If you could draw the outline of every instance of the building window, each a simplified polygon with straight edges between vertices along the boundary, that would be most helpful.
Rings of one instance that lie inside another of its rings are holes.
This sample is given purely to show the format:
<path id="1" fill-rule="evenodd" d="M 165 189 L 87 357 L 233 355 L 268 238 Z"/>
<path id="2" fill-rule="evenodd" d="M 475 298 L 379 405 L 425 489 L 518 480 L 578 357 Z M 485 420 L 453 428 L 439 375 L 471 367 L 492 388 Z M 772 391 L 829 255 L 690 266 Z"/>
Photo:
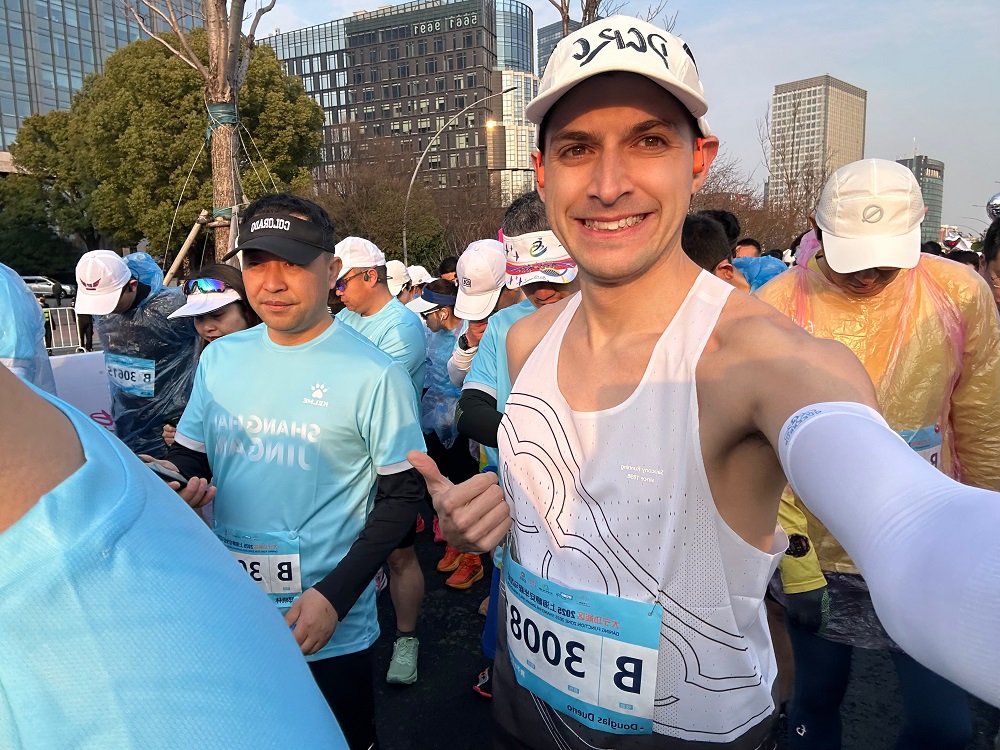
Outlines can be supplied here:
<path id="1" fill-rule="evenodd" d="M 397 65 L 397 73 L 399 78 L 408 78 L 410 74 L 410 68 L 409 64 L 404 62 Z"/>
<path id="2" fill-rule="evenodd" d="M 438 92 L 442 92 L 446 91 L 446 79 L 442 77 L 438 77 L 435 82 L 435 90 Z"/>
<path id="3" fill-rule="evenodd" d="M 469 48 L 473 47 L 473 36 L 471 32 L 466 32 L 463 36 L 463 47 Z"/>
<path id="4" fill-rule="evenodd" d="M 467 88 L 474 88 L 476 85 L 476 74 L 472 73 L 467 75 Z"/>
<path id="5" fill-rule="evenodd" d="M 379 51 L 378 47 L 373 49 L 369 50 L 369 63 L 374 64 L 380 62 Z"/>
<path id="6" fill-rule="evenodd" d="M 375 114 L 375 106 L 365 106 L 363 111 L 364 113 L 364 121 L 373 121 L 376 119 Z"/>
<path id="7" fill-rule="evenodd" d="M 455 109 L 461 110 L 465 108 L 466 104 L 466 97 L 463 95 L 456 95 L 455 100 Z"/>
<path id="8" fill-rule="evenodd" d="M 456 90 L 462 90 L 465 86 L 465 81 L 464 77 L 460 75 L 461 76 L 455 76 L 453 80 L 453 88 Z"/>
<path id="9" fill-rule="evenodd" d="M 444 52 L 444 36 L 434 38 L 434 53 L 440 53 Z"/>
<path id="10" fill-rule="evenodd" d="M 421 99 L 418 106 L 418 110 L 420 114 L 428 114 L 430 110 L 430 99 Z"/>
<path id="11" fill-rule="evenodd" d="M 393 84 L 391 87 L 391 98 L 396 99 L 401 96 L 401 84 Z"/>
<path id="12" fill-rule="evenodd" d="M 432 74 L 437 72 L 437 58 L 432 58 L 425 59 L 425 74 Z"/>
<path id="13" fill-rule="evenodd" d="M 422 39 L 417 41 L 417 54 L 422 56 L 427 54 L 427 45 L 426 40 Z"/>
<path id="14" fill-rule="evenodd" d="M 417 124 L 418 132 L 428 132 L 430 129 L 430 118 L 419 118 Z"/>
<path id="15" fill-rule="evenodd" d="M 368 102 L 374 99 L 374 87 L 365 87 L 363 90 L 363 101 Z"/>
<path id="16" fill-rule="evenodd" d="M 446 188 L 448 185 L 448 177 L 447 173 L 443 173 L 438 175 L 438 188 Z"/>
<path id="17" fill-rule="evenodd" d="M 476 112 L 470 112 L 465 115 L 466 125 L 467 128 L 471 128 L 476 127 Z"/>
<path id="18" fill-rule="evenodd" d="M 441 169 L 441 154 L 431 154 L 428 158 L 428 168 L 434 170 Z"/>
<path id="19" fill-rule="evenodd" d="M 454 169 L 458 168 L 458 155 L 452 152 L 449 156 L 449 168 Z"/>
<path id="20" fill-rule="evenodd" d="M 388 49 L 388 58 L 391 62 L 399 59 L 400 48 L 398 44 L 394 45 L 390 45 Z"/>
<path id="21" fill-rule="evenodd" d="M 436 100 L 436 112 L 442 112 L 446 111 L 446 97 L 438 97 Z"/>
<path id="22" fill-rule="evenodd" d="M 461 70 L 466 67 L 466 52 L 459 52 L 456 56 L 456 61 L 457 69 Z"/>

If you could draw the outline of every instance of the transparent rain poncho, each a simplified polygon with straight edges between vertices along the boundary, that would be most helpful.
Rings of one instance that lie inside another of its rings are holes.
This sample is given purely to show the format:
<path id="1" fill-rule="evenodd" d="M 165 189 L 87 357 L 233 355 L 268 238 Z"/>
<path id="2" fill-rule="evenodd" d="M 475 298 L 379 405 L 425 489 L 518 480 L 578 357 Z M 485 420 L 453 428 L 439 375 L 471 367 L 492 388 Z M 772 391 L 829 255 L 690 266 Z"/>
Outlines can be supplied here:
<path id="1" fill-rule="evenodd" d="M 43 314 L 38 301 L 17 273 L 0 263 L 0 362 L 22 379 L 56 396 L 56 389 L 48 354 L 45 347 Z"/>
<path id="2" fill-rule="evenodd" d="M 122 313 L 95 317 L 95 327 L 104 351 L 110 386 L 113 416 L 117 435 L 133 452 L 162 456 L 166 449 L 162 436 L 163 425 L 179 420 L 190 394 L 195 370 L 195 354 L 198 337 L 190 317 L 168 320 L 167 316 L 186 302 L 181 288 L 163 287 L 163 273 L 152 258 L 144 253 L 135 253 L 124 258 L 134 277 L 150 287 L 150 293 L 136 306 Z"/>
<path id="3" fill-rule="evenodd" d="M 882 415 L 911 447 L 947 475 L 965 484 L 993 490 L 1000 488 L 1000 343 L 995 303 L 985 283 L 975 272 L 951 261 L 923 254 L 916 268 L 902 271 L 879 295 L 868 298 L 847 295 L 825 277 L 814 258 L 783 273 L 755 293 L 816 337 L 836 340 L 848 346 L 858 357 L 873 380 Z M 831 586 L 832 603 L 830 624 L 825 637 L 870 648 L 891 647 L 874 614 L 863 578 L 839 543 L 789 489 L 781 500 L 795 507 L 783 509 L 783 523 L 797 517 L 805 521 L 816 558 L 786 558 L 781 567 L 785 592 L 793 593 L 817 587 L 821 568 Z"/>
<path id="4" fill-rule="evenodd" d="M 445 448 L 451 448 L 457 438 L 458 434 L 455 418 L 455 411 L 462 389 L 452 384 L 447 371 L 447 364 L 461 332 L 460 326 L 453 331 L 442 330 L 428 333 L 426 339 L 427 352 L 425 378 L 425 391 L 421 401 L 421 426 L 424 433 L 434 432 Z"/>

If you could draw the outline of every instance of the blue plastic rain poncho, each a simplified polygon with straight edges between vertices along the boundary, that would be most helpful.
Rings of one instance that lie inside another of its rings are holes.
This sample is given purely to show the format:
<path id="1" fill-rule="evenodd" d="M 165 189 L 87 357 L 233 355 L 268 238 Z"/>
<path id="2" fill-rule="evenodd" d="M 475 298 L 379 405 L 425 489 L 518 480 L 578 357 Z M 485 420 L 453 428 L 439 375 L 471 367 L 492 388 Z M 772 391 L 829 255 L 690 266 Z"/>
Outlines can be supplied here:
<path id="1" fill-rule="evenodd" d="M 750 286 L 750 293 L 754 292 L 773 278 L 788 269 L 785 263 L 772 256 L 763 256 L 759 257 L 742 257 L 733 259 L 733 266 L 743 274 Z"/>
<path id="2" fill-rule="evenodd" d="M 421 424 L 423 432 L 427 434 L 434 432 L 445 448 L 451 448 L 458 436 L 455 418 L 455 411 L 462 389 L 452 384 L 447 371 L 447 363 L 454 350 L 461 331 L 460 327 L 452 331 L 443 330 L 428 333 L 426 339 L 426 349 L 425 392 L 421 400 Z"/>
<path id="3" fill-rule="evenodd" d="M 56 396 L 55 383 L 44 340 L 44 320 L 40 305 L 19 275 L 7 266 L 0 264 L 0 362 L 22 379 Z"/>
<path id="4" fill-rule="evenodd" d="M 149 254 L 137 253 L 124 258 L 134 277 L 150 291 L 135 306 L 124 312 L 95 317 L 95 327 L 104 351 L 110 385 L 113 417 L 117 435 L 132 451 L 161 457 L 167 450 L 161 435 L 164 423 L 177 423 L 188 400 L 194 378 L 197 335 L 190 317 L 168 320 L 168 315 L 186 303 L 181 288 L 163 287 L 163 273 Z"/>

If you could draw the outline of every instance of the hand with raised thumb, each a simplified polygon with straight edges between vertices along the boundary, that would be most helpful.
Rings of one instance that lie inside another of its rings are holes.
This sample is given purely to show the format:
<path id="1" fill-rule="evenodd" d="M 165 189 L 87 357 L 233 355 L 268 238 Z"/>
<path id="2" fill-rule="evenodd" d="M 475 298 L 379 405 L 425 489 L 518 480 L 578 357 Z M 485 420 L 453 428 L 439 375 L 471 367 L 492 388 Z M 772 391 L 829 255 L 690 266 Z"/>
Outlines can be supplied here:
<path id="1" fill-rule="evenodd" d="M 436 464 L 427 454 L 412 450 L 407 456 L 407 460 L 425 479 L 440 521 L 442 532 L 449 543 L 460 551 L 480 553 L 492 551 L 505 536 L 511 524 L 510 511 L 498 482 L 497 474 L 491 472 L 479 474 L 462 483 L 456 485 L 441 474 Z"/>

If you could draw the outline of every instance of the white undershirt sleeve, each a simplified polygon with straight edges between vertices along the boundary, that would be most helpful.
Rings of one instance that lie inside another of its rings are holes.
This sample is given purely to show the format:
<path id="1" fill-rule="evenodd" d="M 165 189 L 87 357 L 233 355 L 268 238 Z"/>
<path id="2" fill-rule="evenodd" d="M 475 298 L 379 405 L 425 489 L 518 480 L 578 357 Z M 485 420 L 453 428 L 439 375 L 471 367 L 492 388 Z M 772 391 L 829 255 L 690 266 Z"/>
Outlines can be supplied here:
<path id="1" fill-rule="evenodd" d="M 914 659 L 994 706 L 1000 706 L 1000 494 L 962 485 L 945 476 L 911 449 L 872 408 L 856 403 L 820 403 L 797 411 L 781 428 L 778 454 L 791 487 L 848 552 L 869 585 L 875 610 L 887 632 Z"/>
<path id="2" fill-rule="evenodd" d="M 467 350 L 463 350 L 456 347 L 451 356 L 447 364 L 447 369 L 451 383 L 456 387 L 461 387 L 471 367 L 472 361 L 476 352 L 479 347 L 472 347 Z"/>

